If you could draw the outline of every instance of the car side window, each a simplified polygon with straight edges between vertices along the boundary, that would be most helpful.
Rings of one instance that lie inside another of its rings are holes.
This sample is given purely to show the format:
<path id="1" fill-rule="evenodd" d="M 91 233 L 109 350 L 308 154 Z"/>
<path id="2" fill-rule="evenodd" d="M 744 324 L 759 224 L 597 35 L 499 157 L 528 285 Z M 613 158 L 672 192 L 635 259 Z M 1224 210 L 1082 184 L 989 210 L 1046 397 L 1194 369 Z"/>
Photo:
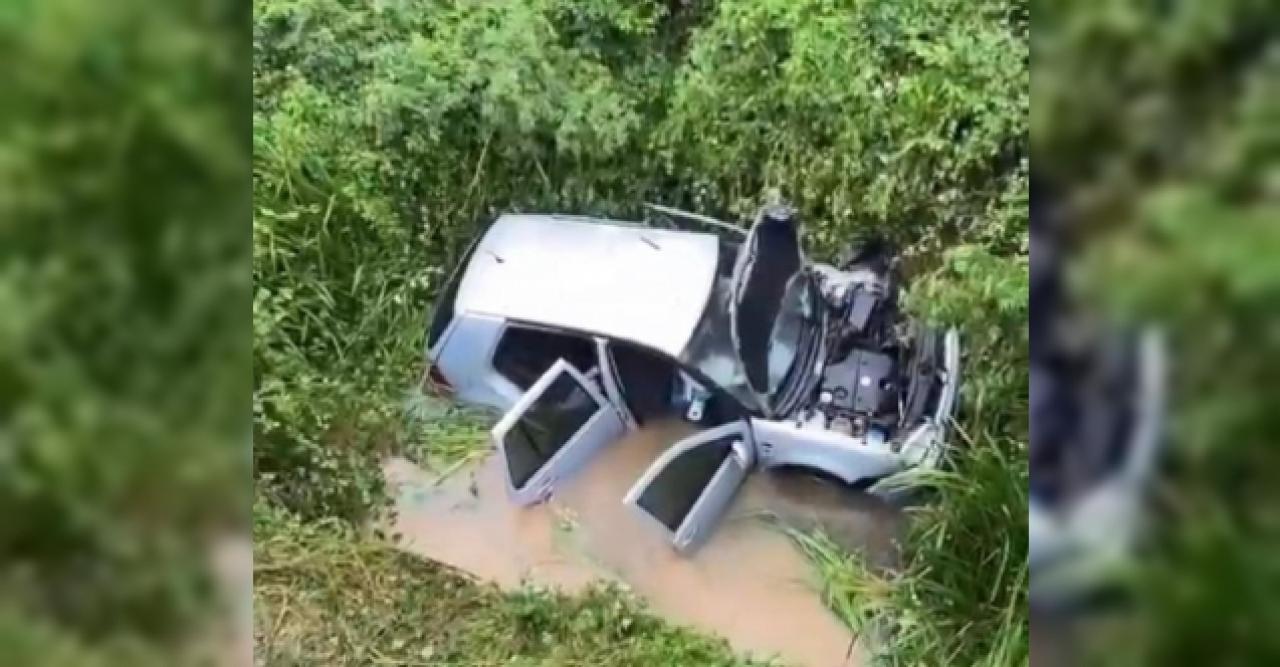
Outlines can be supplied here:
<path id="1" fill-rule="evenodd" d="M 541 329 L 513 325 L 507 327 L 497 345 L 493 360 L 493 368 L 521 389 L 526 390 L 559 359 L 563 358 L 580 371 L 587 372 L 596 366 L 597 352 L 593 342 L 587 338 Z"/>

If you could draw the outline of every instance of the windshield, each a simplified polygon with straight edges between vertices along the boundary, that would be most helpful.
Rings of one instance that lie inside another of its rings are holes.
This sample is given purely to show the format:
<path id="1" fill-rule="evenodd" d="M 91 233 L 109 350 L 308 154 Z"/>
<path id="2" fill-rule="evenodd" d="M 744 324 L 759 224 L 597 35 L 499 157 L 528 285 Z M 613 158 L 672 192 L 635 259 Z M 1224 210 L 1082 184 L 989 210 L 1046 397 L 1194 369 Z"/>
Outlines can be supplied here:
<path id="1" fill-rule="evenodd" d="M 743 404 L 760 410 L 759 400 L 749 387 L 745 371 L 737 355 L 731 336 L 731 318 L 729 312 L 729 304 L 732 298 L 731 281 L 727 276 L 718 278 L 703 315 L 688 344 L 681 360 L 704 375 L 707 379 L 726 391 Z"/>
<path id="2" fill-rule="evenodd" d="M 768 394 L 772 396 L 776 395 L 794 364 L 801 349 L 801 343 L 805 329 L 816 318 L 807 276 L 802 272 L 797 272 L 790 280 L 780 302 L 778 312 L 773 324 L 768 344 L 767 366 L 768 374 Z"/>
<path id="3" fill-rule="evenodd" d="M 681 359 L 750 408 L 761 409 L 760 398 L 752 391 L 743 364 L 738 355 L 732 338 L 729 305 L 733 297 L 730 278 L 720 278 L 710 297 L 707 308 Z M 807 340 L 806 331 L 815 325 L 818 316 L 808 276 L 803 272 L 798 272 L 790 278 L 777 306 L 772 323 L 763 323 L 770 331 L 767 359 L 769 399 L 777 396 L 783 387 Z"/>

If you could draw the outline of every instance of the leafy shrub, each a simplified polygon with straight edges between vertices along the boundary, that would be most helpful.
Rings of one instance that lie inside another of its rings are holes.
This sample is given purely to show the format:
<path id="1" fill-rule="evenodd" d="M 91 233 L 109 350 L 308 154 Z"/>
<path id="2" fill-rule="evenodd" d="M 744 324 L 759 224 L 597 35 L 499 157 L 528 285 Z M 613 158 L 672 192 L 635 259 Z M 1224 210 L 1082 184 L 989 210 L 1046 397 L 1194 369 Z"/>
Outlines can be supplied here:
<path id="1" fill-rule="evenodd" d="M 678 73 L 659 148 L 675 181 L 697 185 L 707 205 L 749 214 L 763 185 L 781 188 L 815 224 L 812 240 L 835 249 L 871 227 L 906 241 L 954 242 L 957 237 L 1009 250 L 1025 227 L 1025 210 L 1005 210 L 1025 201 L 1028 66 L 1024 10 L 1015 2 L 955 2 L 931 0 L 856 3 L 768 1 L 718 2 L 713 17 L 695 36 Z"/>

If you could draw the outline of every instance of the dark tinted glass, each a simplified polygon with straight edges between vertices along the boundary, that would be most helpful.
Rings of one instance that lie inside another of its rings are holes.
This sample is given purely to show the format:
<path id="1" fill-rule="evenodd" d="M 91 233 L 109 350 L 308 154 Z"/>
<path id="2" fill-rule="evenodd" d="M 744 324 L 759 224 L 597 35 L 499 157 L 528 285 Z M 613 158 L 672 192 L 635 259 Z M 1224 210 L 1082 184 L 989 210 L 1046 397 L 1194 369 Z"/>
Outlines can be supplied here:
<path id="1" fill-rule="evenodd" d="M 761 392 L 768 387 L 768 357 L 770 337 L 777 317 L 784 293 L 791 279 L 801 268 L 798 238 L 794 227 L 788 224 L 764 221 L 757 225 L 749 242 L 755 257 L 739 288 L 735 326 L 737 330 L 738 350 L 751 385 Z"/>
<path id="2" fill-rule="evenodd" d="M 496 349 L 493 364 L 496 370 L 522 389 L 529 389 L 558 359 L 562 358 L 584 373 L 596 365 L 597 352 L 593 343 L 587 339 L 556 332 L 517 326 L 513 326 L 506 329 Z"/>
<path id="3" fill-rule="evenodd" d="M 676 531 L 721 466 L 730 454 L 733 442 L 737 439 L 736 434 L 704 443 L 682 454 L 665 467 L 642 493 L 638 500 L 638 505 L 655 517 L 671 530 Z"/>
<path id="4" fill-rule="evenodd" d="M 676 373 L 676 365 L 659 355 L 627 344 L 611 343 L 610 347 L 619 385 L 628 408 L 640 425 L 674 413 L 671 403 L 672 389 Z"/>
<path id="5" fill-rule="evenodd" d="M 505 435 L 503 444 L 511 479 L 517 488 L 522 488 L 528 481 L 598 410 L 598 405 L 573 377 L 566 372 L 555 379 Z"/>

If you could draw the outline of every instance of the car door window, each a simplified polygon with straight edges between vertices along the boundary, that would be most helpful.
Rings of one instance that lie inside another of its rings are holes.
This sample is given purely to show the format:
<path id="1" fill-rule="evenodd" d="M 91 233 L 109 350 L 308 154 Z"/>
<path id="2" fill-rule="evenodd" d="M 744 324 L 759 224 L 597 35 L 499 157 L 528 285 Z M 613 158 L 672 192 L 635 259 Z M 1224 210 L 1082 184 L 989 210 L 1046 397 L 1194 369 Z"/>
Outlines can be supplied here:
<path id="1" fill-rule="evenodd" d="M 636 422 L 641 425 L 680 413 L 672 404 L 671 397 L 676 381 L 677 367 L 675 363 L 657 354 L 629 344 L 609 342 L 609 351 L 624 403 Z"/>
<path id="2" fill-rule="evenodd" d="M 555 379 L 512 427 L 504 439 L 504 446 L 508 453 L 508 470 L 514 484 L 518 487 L 524 486 L 536 471 L 547 463 L 572 436 L 587 423 L 600 407 L 575 378 L 566 373 L 558 375 Z"/>
<path id="3" fill-rule="evenodd" d="M 656 460 L 628 493 L 624 502 L 655 522 L 668 534 L 677 550 L 687 552 L 702 544 L 710 535 L 725 512 L 754 463 L 755 456 L 749 429 L 744 421 L 738 421 L 702 432 L 679 441 Z"/>
<path id="4" fill-rule="evenodd" d="M 560 332 L 517 325 L 511 325 L 505 329 L 494 352 L 493 368 L 522 390 L 526 390 L 559 359 L 564 359 L 576 368 L 586 372 L 595 366 L 597 353 L 593 342 L 586 338 Z"/>
<path id="5" fill-rule="evenodd" d="M 655 478 L 638 497 L 637 504 L 673 532 L 677 531 L 688 514 L 720 468 L 732 453 L 734 436 L 717 439 L 683 453 L 680 458 L 662 469 Z"/>
<path id="6" fill-rule="evenodd" d="M 494 428 L 491 435 L 504 461 L 511 495 L 519 503 L 526 504 L 543 499 L 558 481 L 572 474 L 600 448 L 615 440 L 624 432 L 625 426 L 619 414 L 603 396 L 597 384 L 564 359 L 556 361 L 530 388 Z"/>

